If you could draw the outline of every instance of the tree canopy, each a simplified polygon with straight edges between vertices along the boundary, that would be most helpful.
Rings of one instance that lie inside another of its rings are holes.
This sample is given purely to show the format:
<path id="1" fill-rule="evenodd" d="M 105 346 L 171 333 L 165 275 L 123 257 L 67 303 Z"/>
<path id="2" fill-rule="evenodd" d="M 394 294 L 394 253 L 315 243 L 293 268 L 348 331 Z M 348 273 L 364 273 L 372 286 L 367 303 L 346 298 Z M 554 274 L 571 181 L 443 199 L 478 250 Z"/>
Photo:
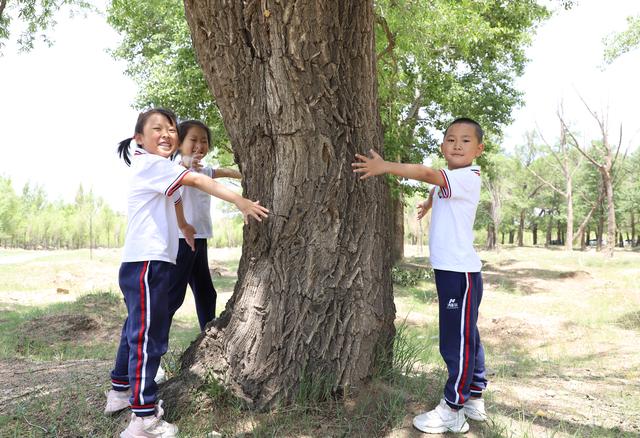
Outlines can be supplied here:
<path id="1" fill-rule="evenodd" d="M 604 58 L 607 63 L 611 63 L 624 54 L 636 48 L 640 47 L 640 16 L 627 17 L 627 28 L 624 30 L 611 35 L 605 39 L 605 47 Z"/>
<path id="2" fill-rule="evenodd" d="M 510 122 L 512 109 L 521 103 L 521 93 L 515 88 L 514 79 L 522 74 L 527 61 L 524 51 L 537 24 L 549 15 L 549 11 L 533 0 L 503 2 L 499 0 L 438 0 L 426 3 L 409 0 L 376 0 L 375 5 L 379 95 L 381 113 L 385 134 L 385 147 L 388 155 L 408 161 L 420 161 L 433 152 L 440 139 L 433 129 L 441 130 L 451 117 L 463 115 L 477 119 L 496 135 Z M 182 2 L 178 0 L 114 0 L 108 11 L 108 21 L 123 37 L 121 44 L 113 53 L 118 58 L 129 62 L 127 73 L 140 85 L 136 107 L 162 105 L 171 107 L 183 118 L 199 118 L 212 127 L 217 154 L 224 159 L 230 147 L 219 113 L 194 54 Z"/>
<path id="3" fill-rule="evenodd" d="M 18 49 L 24 51 L 32 49 L 36 40 L 40 40 L 50 46 L 52 42 L 47 32 L 57 24 L 56 17 L 59 12 L 65 10 L 72 14 L 93 9 L 90 2 L 82 0 L 18 0 L 12 1 L 0 0 L 0 54 L 6 40 L 10 39 L 10 34 L 15 20 L 21 28 L 17 41 Z"/>

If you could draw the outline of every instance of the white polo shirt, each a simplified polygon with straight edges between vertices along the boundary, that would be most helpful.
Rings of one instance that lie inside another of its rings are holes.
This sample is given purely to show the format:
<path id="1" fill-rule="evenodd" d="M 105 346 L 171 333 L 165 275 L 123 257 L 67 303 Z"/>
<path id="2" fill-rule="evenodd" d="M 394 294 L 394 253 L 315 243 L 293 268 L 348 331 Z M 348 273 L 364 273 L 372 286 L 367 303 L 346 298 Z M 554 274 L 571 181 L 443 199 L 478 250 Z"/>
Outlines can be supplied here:
<path id="1" fill-rule="evenodd" d="M 180 200 L 179 189 L 183 178 L 190 171 L 168 159 L 147 152 L 141 149 L 135 149 L 131 167 L 132 173 L 128 203 L 128 222 L 122 261 L 126 262 L 149 261 L 164 261 L 175 264 L 178 250 L 178 226 L 174 204 Z"/>
<path id="2" fill-rule="evenodd" d="M 195 238 L 202 239 L 207 239 L 212 237 L 211 202 L 211 195 L 192 187 L 183 187 L 182 192 L 182 199 L 184 214 L 187 222 L 193 226 L 196 231 Z M 213 178 L 215 171 L 212 167 L 202 167 L 199 172 L 207 176 Z M 185 238 L 180 231 L 179 230 L 179 238 Z"/>
<path id="3" fill-rule="evenodd" d="M 479 272 L 482 266 L 481 262 L 473 246 L 473 229 L 477 207 L 480 199 L 481 180 L 480 175 L 480 166 L 470 166 L 454 170 L 442 169 L 441 172 L 446 182 L 446 186 L 436 188 L 433 199 L 429 239 L 430 257 L 431 264 L 434 269 L 458 272 Z"/>

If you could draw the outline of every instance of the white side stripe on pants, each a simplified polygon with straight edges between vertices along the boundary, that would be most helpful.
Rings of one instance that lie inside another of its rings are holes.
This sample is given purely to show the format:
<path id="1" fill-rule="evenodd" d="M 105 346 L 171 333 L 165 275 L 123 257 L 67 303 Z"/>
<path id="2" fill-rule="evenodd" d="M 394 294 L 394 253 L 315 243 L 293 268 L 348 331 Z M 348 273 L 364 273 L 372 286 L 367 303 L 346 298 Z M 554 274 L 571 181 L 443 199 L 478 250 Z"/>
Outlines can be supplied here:
<path id="1" fill-rule="evenodd" d="M 465 273 L 466 285 L 465 294 L 464 292 L 463 300 L 461 316 L 460 329 L 460 335 L 459 370 L 456 382 L 454 386 L 456 393 L 455 404 L 459 404 L 460 400 L 459 391 L 459 386 L 460 382 L 463 372 L 464 350 L 464 344 L 465 318 L 467 302 L 467 296 L 469 292 L 470 283 L 469 282 L 469 277 L 468 273 Z"/>
<path id="2" fill-rule="evenodd" d="M 150 294 L 148 281 L 148 277 L 149 273 L 150 263 L 149 263 L 146 270 L 144 279 L 145 285 L 145 308 L 146 312 L 145 319 L 145 329 L 144 333 L 143 354 L 143 360 L 141 378 L 140 391 L 139 396 L 140 404 L 146 404 L 143 397 L 143 393 L 145 386 L 146 375 L 147 357 L 147 353 L 148 333 L 150 325 Z"/>

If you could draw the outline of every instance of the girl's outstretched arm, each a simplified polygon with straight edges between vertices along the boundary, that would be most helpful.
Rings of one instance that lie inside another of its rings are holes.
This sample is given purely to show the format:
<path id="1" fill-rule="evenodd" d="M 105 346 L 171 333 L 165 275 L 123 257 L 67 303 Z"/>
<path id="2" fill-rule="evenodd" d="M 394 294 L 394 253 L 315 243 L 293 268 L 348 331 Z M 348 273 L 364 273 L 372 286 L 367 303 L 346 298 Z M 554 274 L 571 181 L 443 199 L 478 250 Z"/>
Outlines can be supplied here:
<path id="1" fill-rule="evenodd" d="M 226 168 L 218 168 L 214 170 L 213 178 L 227 178 L 242 179 L 242 176 L 240 172 L 234 169 Z"/>
<path id="2" fill-rule="evenodd" d="M 410 164 L 385 161 L 379 154 L 370 149 L 371 158 L 356 153 L 357 162 L 351 164 L 354 172 L 363 174 L 359 179 L 365 179 L 374 176 L 381 175 L 387 173 L 413 180 L 421 181 L 440 186 L 446 186 L 446 182 L 441 171 L 418 164 Z"/>
<path id="3" fill-rule="evenodd" d="M 194 252 L 195 250 L 195 242 L 194 238 L 196 231 L 194 227 L 187 222 L 184 213 L 183 206 L 181 198 L 175 205 L 176 216 L 177 218 L 178 226 L 184 237 L 187 243 Z"/>
<path id="4" fill-rule="evenodd" d="M 230 190 L 223 185 L 215 181 L 211 178 L 205 175 L 194 172 L 188 172 L 181 181 L 183 185 L 194 187 L 215 197 L 234 204 L 243 213 L 244 221 L 247 224 L 250 216 L 260 222 L 268 216 L 269 210 L 260 205 L 260 201 L 251 201 Z"/>

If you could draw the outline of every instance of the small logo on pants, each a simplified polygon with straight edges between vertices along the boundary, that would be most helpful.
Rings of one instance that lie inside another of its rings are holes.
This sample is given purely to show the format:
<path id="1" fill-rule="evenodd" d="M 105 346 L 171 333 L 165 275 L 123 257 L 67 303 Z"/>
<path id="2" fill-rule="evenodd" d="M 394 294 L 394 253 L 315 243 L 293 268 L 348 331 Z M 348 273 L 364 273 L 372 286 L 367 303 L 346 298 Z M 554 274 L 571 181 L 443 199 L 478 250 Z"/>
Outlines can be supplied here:
<path id="1" fill-rule="evenodd" d="M 450 299 L 447 305 L 447 309 L 450 310 L 455 310 L 459 308 L 459 306 L 455 299 Z"/>

